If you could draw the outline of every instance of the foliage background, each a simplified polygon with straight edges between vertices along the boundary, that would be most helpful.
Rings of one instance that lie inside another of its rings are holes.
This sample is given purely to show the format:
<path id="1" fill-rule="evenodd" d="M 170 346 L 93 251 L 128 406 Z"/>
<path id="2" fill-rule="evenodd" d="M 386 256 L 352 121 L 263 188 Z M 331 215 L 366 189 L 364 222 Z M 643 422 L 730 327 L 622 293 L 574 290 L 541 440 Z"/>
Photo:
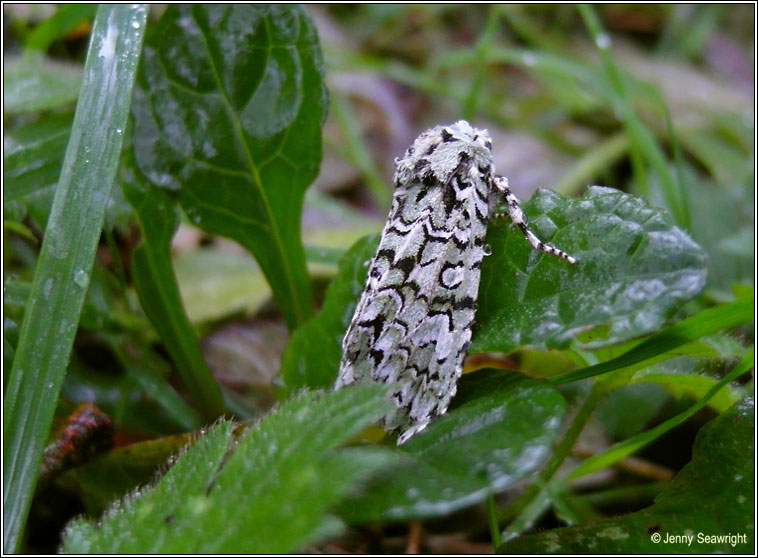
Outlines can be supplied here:
<path id="1" fill-rule="evenodd" d="M 457 412 L 404 453 L 371 443 L 338 451 L 333 448 L 379 416 L 383 394 L 295 398 L 244 438 L 227 421 L 197 444 L 210 468 L 191 482 L 177 469 L 147 499 L 124 503 L 106 532 L 80 521 L 68 532 L 67 551 L 222 551 L 243 544 L 256 551 L 320 550 L 485 552 L 504 538 L 538 530 L 500 548 L 509 552 L 586 551 L 599 534 L 637 533 L 602 548 L 607 552 L 650 551 L 649 530 L 679 534 L 687 529 L 738 531 L 752 524 L 752 402 L 753 380 L 740 375 L 751 367 L 754 317 L 743 313 L 754 284 L 754 13 L 749 5 L 604 5 L 583 12 L 571 6 L 309 6 L 303 11 L 271 10 L 266 17 L 277 31 L 262 37 L 244 35 L 249 13 L 194 12 L 197 28 L 152 9 L 124 148 L 91 273 L 72 276 L 72 289 L 87 287 L 72 354 L 51 407 L 63 427 L 79 401 L 97 404 L 114 423 L 115 449 L 91 460 L 92 440 L 63 447 L 64 459 L 45 461 L 23 543 L 27 551 L 51 551 L 59 545 L 63 528 L 77 512 L 97 518 L 110 501 L 151 480 L 166 459 L 195 437 L 187 435 L 224 414 L 247 420 L 263 416 L 294 387 L 329 385 L 348 308 L 372 245 L 355 241 L 381 229 L 391 195 L 392 162 L 422 129 L 464 117 L 491 132 L 496 164 L 518 196 L 527 200 L 539 186 L 582 200 L 574 202 L 537 195 L 526 210 L 543 233 L 566 226 L 586 202 L 601 216 L 605 206 L 586 192 L 589 184 L 614 186 L 669 212 L 623 213 L 626 225 L 679 226 L 701 247 L 661 254 L 690 281 L 677 295 L 668 280 L 661 299 L 650 299 L 649 320 L 633 327 L 584 330 L 566 318 L 559 335 L 504 341 L 499 327 L 481 328 L 476 341 L 481 351 L 503 351 L 470 359 L 468 369 L 499 368 L 471 375 Z M 4 204 L 4 365 L 11 371 L 43 237 L 52 237 L 48 222 L 72 127 L 95 9 L 81 4 L 58 8 L 5 5 Z M 540 279 L 536 288 L 549 293 L 567 284 L 557 266 L 530 267 L 529 253 L 503 224 L 493 227 L 488 285 L 521 270 Z M 599 269 L 617 280 L 632 273 L 618 227 L 601 233 L 591 225 L 583 239 L 568 237 Z M 601 300 L 620 324 L 619 304 L 638 284 L 613 303 L 578 280 L 564 305 L 597 325 Z M 232 520 L 252 516 L 240 502 L 234 519 L 212 512 L 255 490 L 264 516 L 290 518 L 255 531 Z M 261 471 L 276 470 L 283 480 L 278 493 L 271 482 L 193 495 L 192 489 L 212 481 L 221 462 L 227 478 L 261 478 Z M 480 323 L 508 323 L 498 309 L 513 306 L 496 294 L 513 292 L 509 280 L 483 293 Z M 510 411 L 489 429 L 451 442 L 446 432 L 503 409 Z M 263 41 L 273 53 L 279 40 L 297 48 L 256 67 L 245 49 L 248 41 Z M 132 540 L 158 543 L 166 530 L 189 547 L 97 546 Z M 613 374 L 573 383 L 560 374 L 606 364 Z M 197 51 L 196 28 L 225 39 L 208 47 L 212 67 Z M 237 533 L 208 547 L 214 527 L 236 525 Z M 265 446 L 296 449 L 288 456 L 274 451 L 259 463 L 249 459 Z M 651 335 L 636 361 L 622 360 L 641 335 Z M 244 97 L 252 75 L 265 84 L 254 102 Z M 721 480 L 690 494 L 692 480 L 717 474 Z M 238 464 L 224 462 L 227 446 L 240 436 Z M 674 346 L 663 322 L 684 324 Z M 155 129 L 174 131 L 164 145 L 156 144 Z M 666 521 L 691 508 L 703 508 L 702 515 Z M 35 430 L 40 446 L 48 441 L 49 423 Z M 723 507 L 732 510 L 724 525 L 711 522 Z M 161 507 L 183 498 L 190 504 L 180 510 Z M 322 312 L 311 322 L 311 292 Z M 218 90 L 230 92 L 226 108 L 218 105 Z M 735 551 L 726 544 L 689 549 Z M 353 408 L 353 419 L 328 419 Z M 538 332 L 543 308 L 527 331 Z"/>

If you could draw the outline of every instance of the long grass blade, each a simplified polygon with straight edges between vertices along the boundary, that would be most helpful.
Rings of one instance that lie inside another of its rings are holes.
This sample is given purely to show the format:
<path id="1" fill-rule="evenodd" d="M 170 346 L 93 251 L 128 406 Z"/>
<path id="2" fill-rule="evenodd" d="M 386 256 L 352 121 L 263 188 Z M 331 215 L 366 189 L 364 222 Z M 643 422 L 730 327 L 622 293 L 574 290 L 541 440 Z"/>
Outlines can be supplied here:
<path id="1" fill-rule="evenodd" d="M 103 5 L 99 9 L 95 20 L 74 122 L 23 321 L 16 353 L 4 401 L 4 551 L 10 553 L 18 551 L 37 478 L 44 445 L 49 434 L 56 405 L 69 358 L 91 272 L 95 252 L 118 163 L 146 21 L 147 9 L 144 5 Z"/>
<path id="2" fill-rule="evenodd" d="M 607 373 L 622 368 L 643 362 L 665 352 L 708 335 L 714 334 L 724 329 L 748 323 L 753 319 L 754 297 L 750 296 L 708 309 L 660 331 L 624 353 L 607 361 L 550 378 L 551 383 L 559 385 Z"/>

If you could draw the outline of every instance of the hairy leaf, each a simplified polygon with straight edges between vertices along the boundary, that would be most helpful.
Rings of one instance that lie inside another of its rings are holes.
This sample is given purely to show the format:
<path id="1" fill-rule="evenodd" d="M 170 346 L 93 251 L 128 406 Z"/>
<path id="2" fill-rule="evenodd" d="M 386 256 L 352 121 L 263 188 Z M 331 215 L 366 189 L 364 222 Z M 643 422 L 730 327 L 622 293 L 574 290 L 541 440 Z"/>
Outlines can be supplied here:
<path id="1" fill-rule="evenodd" d="M 390 404 L 385 386 L 359 386 L 337 392 L 305 392 L 289 401 L 244 434 L 231 446 L 233 423 L 221 423 L 183 455 L 155 487 L 137 493 L 109 511 L 99 523 L 81 519 L 72 523 L 67 530 L 62 550 L 73 553 L 284 553 L 298 550 L 322 532 L 324 515 L 358 480 L 392 461 L 392 455 L 375 448 L 335 449 L 339 444 L 359 432 L 385 412 Z"/>

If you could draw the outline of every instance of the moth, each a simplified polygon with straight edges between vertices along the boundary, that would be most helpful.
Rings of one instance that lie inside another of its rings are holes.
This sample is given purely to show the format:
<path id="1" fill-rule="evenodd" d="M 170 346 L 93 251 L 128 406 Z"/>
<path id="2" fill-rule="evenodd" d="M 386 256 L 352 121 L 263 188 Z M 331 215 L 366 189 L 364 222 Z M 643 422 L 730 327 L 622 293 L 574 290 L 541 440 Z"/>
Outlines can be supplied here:
<path id="1" fill-rule="evenodd" d="M 368 277 L 342 344 L 343 354 L 335 388 L 366 382 L 396 383 L 399 387 L 391 395 L 396 407 L 381 420 L 386 430 L 399 433 L 397 444 L 402 444 L 445 412 L 454 395 L 472 335 L 482 260 L 490 252 L 484 243 L 488 221 L 499 201 L 504 200 L 508 216 L 535 249 L 556 256 L 574 265 L 576 259 L 554 246 L 543 242 L 529 229 L 527 218 L 509 188 L 506 178 L 496 175 L 488 132 L 462 120 L 448 126 L 437 126 L 421 134 L 400 158 L 395 160 L 394 193 L 392 206 L 375 255 L 368 265 Z"/>

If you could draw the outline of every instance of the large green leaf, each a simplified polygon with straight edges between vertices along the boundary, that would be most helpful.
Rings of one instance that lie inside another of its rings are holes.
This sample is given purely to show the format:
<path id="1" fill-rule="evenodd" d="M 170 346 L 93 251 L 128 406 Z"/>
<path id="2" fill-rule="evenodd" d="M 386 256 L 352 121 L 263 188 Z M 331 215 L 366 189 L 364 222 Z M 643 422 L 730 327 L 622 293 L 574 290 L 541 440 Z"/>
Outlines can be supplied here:
<path id="1" fill-rule="evenodd" d="M 157 185 L 173 190 L 193 222 L 208 231 L 233 238 L 254 254 L 291 329 L 312 315 L 310 288 L 300 236 L 300 216 L 304 192 L 317 173 L 321 158 L 321 128 L 328 103 L 316 30 L 303 9 L 292 5 L 192 5 L 170 6 L 147 41 L 134 98 L 135 134 L 134 144 L 137 163 L 148 178 Z"/>
<path id="2" fill-rule="evenodd" d="M 282 553 L 300 550 L 304 544 L 335 524 L 325 513 L 361 478 L 394 460 L 391 453 L 374 448 L 335 449 L 339 444 L 359 432 L 390 408 L 387 386 L 362 386 L 328 393 L 306 392 L 289 401 L 244 434 L 231 447 L 233 423 L 223 423 L 199 440 L 172 468 L 153 489 L 141 491 L 110 510 L 99 524 L 83 519 L 74 522 L 67 530 L 63 551 L 73 553 Z"/>
<path id="3" fill-rule="evenodd" d="M 356 495 L 347 499 L 340 508 L 340 514 L 352 522 L 432 517 L 447 514 L 466 506 L 483 501 L 491 493 L 503 490 L 532 473 L 547 459 L 565 411 L 565 403 L 562 396 L 549 384 L 514 373 L 484 369 L 464 376 L 450 411 L 394 452 L 399 456 L 398 465 L 381 471 Z"/>
<path id="4" fill-rule="evenodd" d="M 537 233 L 579 259 L 574 268 L 556 258 L 533 251 L 517 229 L 506 222 L 493 222 L 487 237 L 493 253 L 483 264 L 475 332 L 471 349 L 475 352 L 499 351 L 506 353 L 521 345 L 539 348 L 565 348 L 574 336 L 593 329 L 593 336 L 585 342 L 585 347 L 594 348 L 620 342 L 656 331 L 682 303 L 699 293 L 705 282 L 705 254 L 683 231 L 674 225 L 666 212 L 648 205 L 641 199 L 610 188 L 592 187 L 579 199 L 564 198 L 550 191 L 540 191 L 524 207 Z"/>
<path id="5" fill-rule="evenodd" d="M 652 208 L 639 198 L 612 189 L 593 187 L 580 199 L 565 198 L 549 191 L 540 191 L 525 207 L 534 227 L 541 235 L 581 259 L 575 266 L 533 250 L 517 229 L 506 222 L 492 221 L 487 238 L 494 254 L 484 259 L 473 343 L 470 352 L 510 351 L 525 344 L 541 349 L 564 347 L 579 333 L 592 328 L 596 336 L 585 344 L 590 348 L 625 341 L 657 330 L 675 309 L 701 289 L 704 281 L 704 254 L 686 234 L 674 226 L 662 210 Z M 366 278 L 366 263 L 375 253 L 378 237 L 370 237 L 359 242 L 344 256 L 320 314 L 293 335 L 284 357 L 282 370 L 287 386 L 328 386 L 336 378 L 341 352 L 341 343 Z M 607 330 L 604 337 L 599 337 L 602 328 Z"/>
<path id="6" fill-rule="evenodd" d="M 681 470 L 665 491 L 656 498 L 652 506 L 636 513 L 574 527 L 563 528 L 517 538 L 501 546 L 497 552 L 511 554 L 589 554 L 752 553 L 755 544 L 754 521 L 754 403 L 751 398 L 737 405 L 702 428 L 695 441 L 692 461 Z M 693 537 L 689 543 L 682 537 Z"/>

